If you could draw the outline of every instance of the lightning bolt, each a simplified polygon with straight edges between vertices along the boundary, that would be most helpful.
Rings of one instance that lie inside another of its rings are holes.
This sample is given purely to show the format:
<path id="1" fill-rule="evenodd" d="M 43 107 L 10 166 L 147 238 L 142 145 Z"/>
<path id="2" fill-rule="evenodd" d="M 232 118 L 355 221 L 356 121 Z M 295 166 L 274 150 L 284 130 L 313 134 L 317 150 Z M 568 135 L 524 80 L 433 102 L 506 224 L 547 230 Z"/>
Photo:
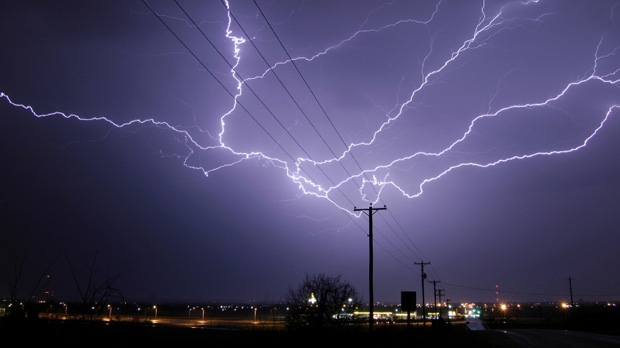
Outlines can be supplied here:
<path id="1" fill-rule="evenodd" d="M 219 55 L 228 64 L 230 81 L 222 81 L 168 26 L 172 33 L 231 97 L 228 110 L 219 117 L 219 130 L 212 134 L 198 127 L 197 133 L 155 118 L 136 119 L 121 123 L 107 117 L 89 117 L 61 112 L 39 113 L 31 106 L 14 101 L 2 91 L 0 97 L 14 107 L 23 109 L 38 118 L 57 117 L 85 122 L 103 123 L 119 129 L 138 129 L 144 126 L 155 126 L 168 132 L 185 146 L 187 152 L 177 155 L 185 167 L 199 171 L 207 177 L 249 160 L 261 160 L 279 169 L 298 188 L 300 193 L 328 201 L 336 208 L 354 217 L 361 216 L 351 210 L 355 202 L 379 203 L 395 193 L 407 199 L 420 197 L 428 183 L 434 182 L 459 169 L 468 167 L 487 168 L 515 161 L 523 161 L 536 157 L 568 154 L 584 148 L 603 128 L 608 120 L 619 111 L 620 47 L 609 48 L 605 36 L 592 46 L 590 65 L 570 80 L 550 85 L 544 95 L 532 96 L 516 103 L 507 102 L 504 79 L 514 78 L 520 69 L 514 66 L 497 78 L 495 90 L 489 92 L 484 112 L 476 113 L 467 108 L 457 115 L 434 115 L 445 122 L 455 121 L 450 131 L 434 131 L 435 139 L 425 136 L 424 122 L 428 121 L 427 95 L 457 80 L 459 72 L 497 45 L 500 36 L 520 31 L 531 31 L 557 15 L 552 12 L 537 13 L 538 0 L 514 2 L 495 7 L 483 0 L 470 31 L 452 49 L 440 48 L 441 34 L 433 26 L 446 8 L 444 1 L 437 2 L 429 13 L 418 19 L 403 19 L 373 26 L 373 15 L 394 3 L 386 3 L 373 10 L 356 31 L 332 45 L 308 55 L 291 56 L 267 17 L 256 2 L 257 18 L 263 18 L 265 31 L 269 29 L 280 44 L 285 59 L 270 62 L 255 45 L 261 59 L 251 60 L 264 63 L 265 67 L 253 70 L 246 67 L 245 49 L 254 43 L 229 1 L 223 1 L 226 11 L 225 37 L 232 46 L 230 55 Z M 384 110 L 381 120 L 367 121 L 372 130 L 350 135 L 347 141 L 333 120 L 338 119 L 328 112 L 305 78 L 301 66 L 320 65 L 370 36 L 417 28 L 429 37 L 423 58 L 410 67 L 418 66 L 415 79 L 403 77 L 398 93 L 404 100 Z M 291 117 L 263 100 L 260 88 L 275 78 L 289 95 L 291 108 L 303 116 L 291 122 Z M 260 138 L 266 150 L 237 141 L 234 124 L 245 122 L 248 117 L 266 138 Z M 284 80 L 294 72 L 299 75 L 307 88 L 305 100 L 301 101 L 287 89 Z M 199 31 L 200 25 L 176 2 L 186 18 L 162 14 L 143 1 L 159 20 L 180 20 Z M 577 114 L 570 113 L 571 106 L 582 102 L 581 95 L 588 89 L 595 89 L 598 95 Z M 557 136 L 553 130 L 541 126 L 541 119 L 568 129 Z M 319 113 L 332 125 L 327 131 L 316 126 Z M 525 134 L 540 133 L 537 141 L 525 143 Z M 312 117 L 305 107 L 314 101 L 316 105 Z M 416 140 L 414 145 L 404 145 L 403 137 Z M 322 135 L 329 133 L 336 136 L 329 141 Z M 229 82 L 234 81 L 233 92 L 228 89 Z M 446 98 L 445 103 L 460 103 Z M 613 4 L 609 20 L 613 21 Z"/>

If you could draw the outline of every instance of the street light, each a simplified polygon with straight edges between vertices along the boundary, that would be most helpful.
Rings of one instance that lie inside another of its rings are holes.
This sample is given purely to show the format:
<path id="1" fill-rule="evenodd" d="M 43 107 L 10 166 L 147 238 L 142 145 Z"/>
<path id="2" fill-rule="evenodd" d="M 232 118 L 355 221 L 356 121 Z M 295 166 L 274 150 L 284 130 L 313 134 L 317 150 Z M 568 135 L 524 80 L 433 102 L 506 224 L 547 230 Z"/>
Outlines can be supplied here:
<path id="1" fill-rule="evenodd" d="M 501 304 L 500 306 L 501 312 L 502 310 L 503 318 L 506 319 L 507 317 L 508 305 L 506 304 Z"/>
<path id="2" fill-rule="evenodd" d="M 155 311 L 154 318 L 157 318 L 157 307 L 155 304 L 153 307 Z"/>

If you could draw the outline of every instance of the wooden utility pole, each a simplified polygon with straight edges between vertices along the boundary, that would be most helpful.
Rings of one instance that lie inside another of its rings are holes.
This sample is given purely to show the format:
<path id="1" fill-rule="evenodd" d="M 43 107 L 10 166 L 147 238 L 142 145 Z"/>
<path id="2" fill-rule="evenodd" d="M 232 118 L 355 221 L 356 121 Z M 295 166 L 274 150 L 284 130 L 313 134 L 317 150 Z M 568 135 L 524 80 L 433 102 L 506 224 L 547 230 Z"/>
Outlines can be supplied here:
<path id="1" fill-rule="evenodd" d="M 434 280 L 432 281 L 430 281 L 428 282 L 433 284 L 434 298 L 434 308 L 437 313 L 437 292 L 436 285 L 441 281 Z"/>
<path id="2" fill-rule="evenodd" d="M 373 228 L 372 217 L 374 213 L 379 210 L 387 210 L 385 204 L 383 208 L 373 208 L 371 203 L 368 209 L 359 208 L 354 207 L 354 211 L 362 211 L 369 216 L 369 221 L 369 281 L 369 331 L 373 331 L 374 321 L 374 305 L 373 282 Z"/>
<path id="3" fill-rule="evenodd" d="M 420 265 L 421 267 L 421 275 L 422 295 L 422 310 L 423 322 L 424 328 L 426 325 L 425 302 L 424 279 L 425 280 L 426 279 L 426 275 L 424 271 L 424 265 L 427 265 L 431 263 L 429 262 L 424 263 L 426 262 L 421 261 L 420 263 L 414 262 L 415 265 Z"/>
<path id="4" fill-rule="evenodd" d="M 443 294 L 442 292 L 446 290 L 443 289 L 437 289 L 437 294 L 439 298 L 440 306 L 442 306 L 441 297 L 442 299 Z M 439 312 L 439 318 L 441 318 L 441 309 Z"/>

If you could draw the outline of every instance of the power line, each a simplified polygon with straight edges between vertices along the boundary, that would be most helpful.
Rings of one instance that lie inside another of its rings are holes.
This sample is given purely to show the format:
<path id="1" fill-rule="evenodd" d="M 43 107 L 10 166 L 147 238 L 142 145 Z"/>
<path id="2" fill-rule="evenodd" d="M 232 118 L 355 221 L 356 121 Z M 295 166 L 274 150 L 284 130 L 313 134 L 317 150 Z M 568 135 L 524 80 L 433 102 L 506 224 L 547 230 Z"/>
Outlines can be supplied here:
<path id="1" fill-rule="evenodd" d="M 319 107 L 320 108 L 332 127 L 347 150 L 351 155 L 352 158 L 357 165 L 362 171 L 362 168 L 358 161 L 355 158 L 340 133 L 335 126 L 331 119 L 322 105 L 319 101 L 316 95 L 299 69 L 295 61 L 291 56 L 279 37 L 273 28 L 271 24 L 255 0 L 254 3 L 257 8 L 277 40 L 280 44 L 282 48 L 287 55 L 290 61 L 311 94 Z M 332 148 L 328 146 L 334 157 L 337 157 L 335 153 L 330 149 Z M 347 171 L 347 174 L 351 175 Z"/>
<path id="2" fill-rule="evenodd" d="M 175 0 L 176 4 L 201 34 L 219 54 L 220 56 L 242 81 L 246 85 L 248 89 L 266 109 L 273 118 L 280 126 L 298 146 L 307 157 L 308 158 L 313 158 L 282 123 L 271 110 L 257 94 L 238 71 L 235 70 L 234 66 L 230 63 L 202 30 L 189 14 L 184 9 L 179 3 Z M 312 124 L 297 102 L 278 76 L 274 73 L 274 74 L 284 89 L 288 94 L 308 121 Z M 320 172 L 330 181 L 332 185 L 336 186 L 335 182 L 327 174 L 321 167 L 317 167 Z M 252 44 L 269 68 L 269 64 L 250 39 L 251 44 Z M 247 34 L 236 19 L 231 12 L 231 16 L 239 26 L 246 36 L 249 36 Z M 352 204 L 354 203 L 338 188 L 338 190 L 349 203 Z M 320 134 L 316 128 L 314 128 L 317 133 L 324 143 L 329 147 L 324 139 Z M 314 179 L 312 179 L 313 182 L 318 182 Z"/>
<path id="3" fill-rule="evenodd" d="M 257 4 L 256 0 L 252 0 L 277 40 L 289 59 L 289 60 L 297 72 L 319 107 L 340 139 L 345 148 L 362 173 L 367 182 L 372 182 L 368 179 L 367 175 L 354 155 L 351 149 L 335 126 L 327 112 L 303 75 L 294 60 L 289 53 L 285 46 L 258 4 Z M 340 161 L 338 161 L 351 179 L 352 176 Z M 381 198 L 377 190 L 373 184 L 371 186 L 377 195 L 380 200 Z M 326 144 L 335 158 L 338 157 L 327 143 Z"/>
<path id="4" fill-rule="evenodd" d="M 196 55 L 184 42 L 163 20 L 145 0 L 141 0 L 145 5 L 155 16 L 183 46 L 196 60 L 213 78 L 234 100 L 237 97 L 231 92 L 228 89 L 202 61 Z M 237 101 L 238 104 L 255 122 L 274 142 L 274 143 L 278 144 L 289 158 L 294 161 L 294 157 L 283 148 L 279 143 L 261 124 L 252 114 L 241 102 Z"/>
<path id="5" fill-rule="evenodd" d="M 363 169 L 346 143 L 338 130 L 335 126 L 327 112 L 312 89 L 292 57 L 262 10 L 255 0 L 253 0 L 254 4 L 269 27 L 274 36 L 286 54 L 289 60 L 297 72 L 319 107 L 325 116 L 343 144 L 360 170 L 363 172 Z M 302 110 L 302 113 L 306 118 L 331 152 L 334 157 L 338 157 L 334 152 L 327 142 L 320 134 L 312 122 Z M 268 66 L 269 64 L 251 39 L 250 41 L 252 44 Z M 341 161 L 338 161 L 349 177 L 352 177 L 348 170 L 344 166 Z M 249 36 L 231 13 L 231 15 L 248 38 Z M 383 216 L 381 217 L 395 233 L 398 236 L 395 229 L 390 226 L 386 219 Z M 421 252 L 409 238 L 409 241 L 422 256 Z M 389 212 L 390 216 L 398 223 L 393 214 Z M 400 224 L 399 226 L 403 233 L 408 236 Z M 279 82 L 280 80 L 277 76 L 276 72 L 272 70 Z M 364 174 L 365 180 L 370 181 L 367 177 L 365 172 Z M 373 190 L 378 194 L 376 188 L 372 185 Z M 301 107 L 295 102 L 295 103 L 301 111 Z M 288 95 L 294 100 L 291 94 Z"/>
<path id="6" fill-rule="evenodd" d="M 295 158 L 287 151 L 284 148 L 249 111 L 224 85 L 206 66 L 196 55 L 170 27 L 163 20 L 145 0 L 141 0 L 160 21 L 186 49 L 203 67 L 224 89 L 227 93 L 233 97 L 242 108 L 259 126 L 285 153 L 294 163 Z M 254 91 L 247 83 L 245 83 L 248 88 L 261 104 L 283 129 L 308 157 L 311 157 L 300 143 L 299 143 L 279 120 L 271 110 Z M 233 67 L 225 58 L 213 43 L 208 38 L 197 25 L 189 15 L 188 17 L 200 32 L 220 55 L 232 70 Z M 318 168 L 330 181 L 334 186 L 335 184 L 322 168 Z M 318 182 L 302 168 L 299 168 L 314 182 Z M 352 204 L 354 203 L 340 190 L 339 190 L 348 201 Z M 182 10 L 187 15 L 180 5 L 175 1 Z M 236 70 L 236 74 L 243 80 Z"/>
<path id="7" fill-rule="evenodd" d="M 142 1 L 158 19 L 173 35 L 185 48 L 221 86 L 232 98 L 237 99 L 212 72 L 206 66 L 183 41 L 148 4 L 145 0 Z M 201 29 L 193 19 L 176 0 L 175 3 L 200 32 L 202 35 L 216 51 L 219 55 L 234 72 L 243 80 L 243 78 L 233 67 L 221 52 Z M 237 100 L 238 104 L 256 123 L 284 152 L 291 160 L 295 160 L 293 157 L 267 130 L 250 112 L 241 102 Z M 302 150 L 310 157 L 304 149 L 290 133 L 277 119 L 270 109 L 266 106 L 249 85 L 245 83 L 247 87 L 276 120 L 280 125 Z M 359 225 L 358 221 L 353 219 L 350 215 L 343 211 L 343 213 L 357 225 L 359 229 L 363 232 L 363 228 Z M 312 181 L 316 182 L 317 181 L 302 168 L 300 168 Z M 353 206 L 353 202 L 339 189 L 338 190 Z M 326 177 L 334 184 L 324 171 L 321 170 Z"/>
<path id="8" fill-rule="evenodd" d="M 145 0 L 142 1 L 160 21 L 184 47 L 201 65 L 239 105 L 254 121 L 284 152 L 292 161 L 295 161 L 294 157 L 284 148 L 280 142 L 276 141 L 275 137 L 267 130 L 237 98 L 238 97 L 229 91 L 226 87 L 178 35 L 165 22 L 153 9 Z M 243 82 L 249 90 L 280 126 L 303 152 L 310 158 L 311 157 L 304 148 L 275 115 L 272 111 L 257 94 L 247 82 L 209 38 L 186 10 L 175 0 L 175 3 L 184 14 L 224 61 Z M 347 145 L 313 91 L 286 49 L 262 11 L 255 2 L 256 6 L 267 23 L 280 44 L 290 59 L 296 70 L 344 145 L 348 149 Z M 275 71 L 272 71 L 279 82 L 300 111 L 303 114 L 333 155 L 337 157 L 333 150 L 329 145 L 324 137 L 320 133 L 284 84 Z M 391 212 L 389 213 L 412 245 L 422 254 L 405 232 Z M 402 238 L 398 236 L 395 229 L 382 217 L 388 226 L 403 243 L 401 244 L 407 245 Z M 249 40 L 269 68 L 269 64 L 255 44 Z M 245 35 L 249 37 L 241 25 L 229 10 L 231 16 Z M 405 256 L 403 252 L 386 237 L 386 241 L 395 249 Z M 321 167 L 317 167 L 334 186 L 334 182 Z M 338 187 L 338 190 L 343 196 L 347 200 L 353 205 L 353 202 Z M 340 160 L 339 163 L 350 178 L 351 175 Z M 357 165 L 362 170 L 361 166 L 354 156 L 352 152 L 349 152 Z M 299 168 L 314 182 L 318 182 L 313 178 L 302 168 Z M 395 259 L 400 262 L 398 258 L 384 248 L 383 249 Z M 347 216 L 357 223 L 348 213 Z M 363 229 L 358 223 L 359 230 Z M 408 268 L 405 263 L 401 262 L 406 267 Z M 409 246 L 409 251 L 413 251 Z"/>

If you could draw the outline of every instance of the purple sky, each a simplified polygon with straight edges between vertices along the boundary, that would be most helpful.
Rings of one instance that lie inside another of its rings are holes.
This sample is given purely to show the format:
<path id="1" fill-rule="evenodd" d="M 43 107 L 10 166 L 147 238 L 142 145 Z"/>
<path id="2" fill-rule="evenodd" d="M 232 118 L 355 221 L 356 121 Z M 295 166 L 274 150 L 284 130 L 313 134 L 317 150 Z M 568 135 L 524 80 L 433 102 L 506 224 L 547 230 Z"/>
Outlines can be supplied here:
<path id="1" fill-rule="evenodd" d="M 401 291 L 421 291 L 421 261 L 426 263 L 425 299 L 432 303 L 433 279 L 450 301 L 569 301 L 569 277 L 575 300 L 619 300 L 620 296 L 620 32 L 620 1 L 229 1 L 229 8 L 219 1 L 147 1 L 119 1 L 13 1 L 0 4 L 0 36 L 4 45 L 0 60 L 0 157 L 2 167 L 0 263 L 3 279 L 0 295 L 6 297 L 17 266 L 24 260 L 18 295 L 28 297 L 40 275 L 50 273 L 49 289 L 61 300 L 77 297 L 69 265 L 82 272 L 98 251 L 97 276 L 122 274 L 115 284 L 131 300 L 168 301 L 284 301 L 288 287 L 296 287 L 308 274 L 340 275 L 355 286 L 365 300 L 369 297 L 368 217 L 353 208 L 388 207 L 374 213 L 374 300 L 397 304 Z"/>

